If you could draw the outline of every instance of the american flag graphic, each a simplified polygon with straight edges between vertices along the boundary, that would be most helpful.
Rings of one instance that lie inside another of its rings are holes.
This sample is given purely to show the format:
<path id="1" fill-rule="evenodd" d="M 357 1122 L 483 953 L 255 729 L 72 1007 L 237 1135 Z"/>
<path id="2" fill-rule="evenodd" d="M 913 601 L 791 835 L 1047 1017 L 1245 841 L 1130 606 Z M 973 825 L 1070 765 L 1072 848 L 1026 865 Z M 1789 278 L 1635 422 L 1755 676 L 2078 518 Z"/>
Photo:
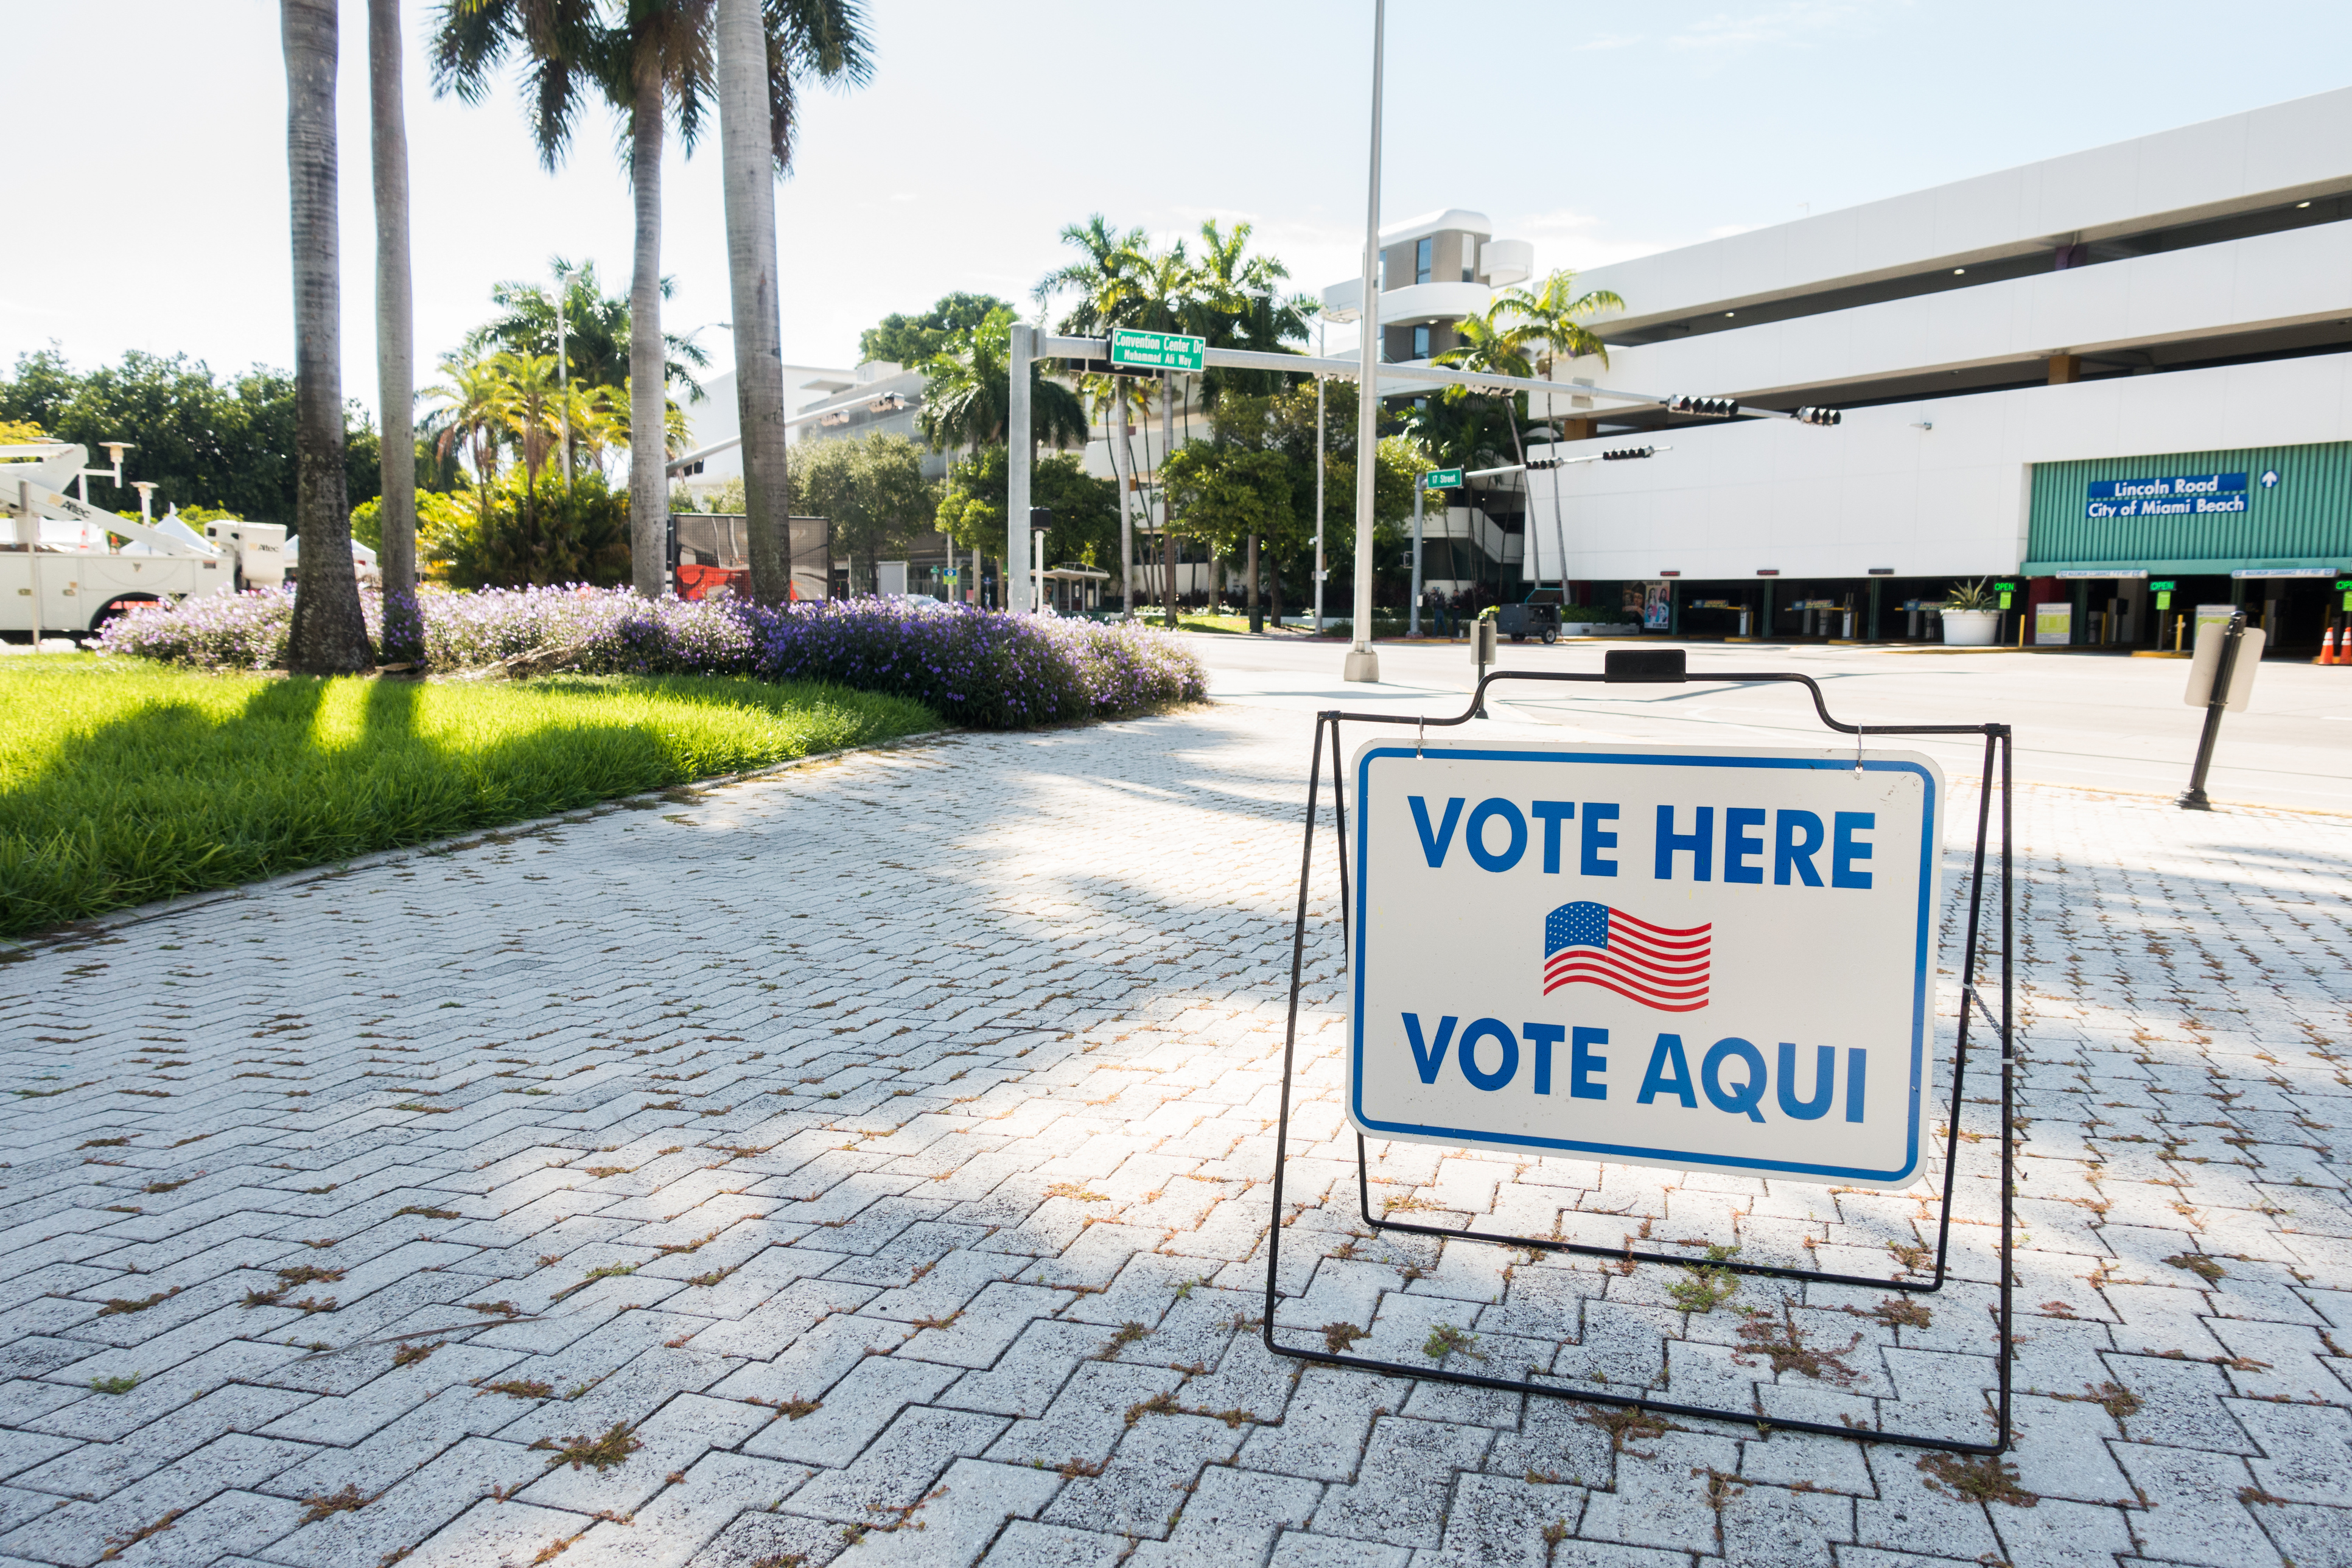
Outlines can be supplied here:
<path id="1" fill-rule="evenodd" d="M 1710 965 L 1711 923 L 1679 931 L 1654 925 L 1594 900 L 1564 903 L 1545 919 L 1545 994 L 1575 982 L 1594 984 L 1654 1009 L 1670 1012 L 1692 1011 L 1706 1005 Z"/>

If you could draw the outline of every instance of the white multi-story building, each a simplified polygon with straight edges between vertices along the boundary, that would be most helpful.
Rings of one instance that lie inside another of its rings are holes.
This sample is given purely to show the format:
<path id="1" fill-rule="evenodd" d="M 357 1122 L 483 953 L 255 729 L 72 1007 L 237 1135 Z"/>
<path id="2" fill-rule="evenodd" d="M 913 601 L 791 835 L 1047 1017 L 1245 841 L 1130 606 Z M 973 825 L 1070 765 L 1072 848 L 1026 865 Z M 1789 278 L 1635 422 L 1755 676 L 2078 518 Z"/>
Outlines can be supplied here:
<path id="1" fill-rule="evenodd" d="M 1575 419 L 1563 456 L 1643 441 L 1672 446 L 1651 461 L 1593 463 L 1529 475 L 1528 579 L 1567 583 L 1572 598 L 1649 595 L 1679 631 L 1792 635 L 1902 636 L 1921 626 L 1901 608 L 1978 577 L 2015 585 L 2004 639 L 2036 608 L 2031 637 L 2171 646 L 2178 615 L 2200 603 L 2242 603 L 2279 646 L 2312 645 L 2347 600 L 2334 580 L 2352 564 L 2352 89 L 2342 89 L 1582 272 L 1579 288 L 1614 289 L 1627 310 L 1597 325 L 1612 353 L 1558 369 L 1558 378 L 1646 392 L 1727 396 L 1754 407 L 1836 406 L 1845 415 L 1835 429 L 1769 419 L 1696 422 L 1659 407 L 1566 396 L 1530 412 Z M 1557 479 L 1564 524 L 1554 534 L 1549 500 Z"/>
<path id="2" fill-rule="evenodd" d="M 1385 226 L 1380 232 L 1380 359 L 1391 363 L 1424 363 L 1459 344 L 1458 321 L 1486 312 L 1498 290 L 1528 280 L 1533 270 L 1533 249 L 1528 241 L 1494 238 L 1492 223 L 1484 213 L 1449 207 Z M 1432 503 L 1423 522 L 1423 584 L 1447 595 L 1480 589 L 1494 591 L 1518 581 L 1522 553 L 1523 491 L 1514 483 L 1481 486 L 1465 505 Z M 1353 322 L 1361 320 L 1362 281 L 1359 276 L 1333 283 L 1321 291 L 1322 314 L 1332 322 Z M 1383 383 L 1383 397 L 1396 401 L 1429 395 L 1434 388 Z"/>
<path id="3" fill-rule="evenodd" d="M 893 362 L 869 361 L 847 370 L 806 366 L 784 366 L 794 446 L 879 433 L 903 436 L 921 447 L 923 478 L 933 482 L 945 478 L 950 458 L 925 446 L 918 426 L 926 376 Z M 928 530 L 911 540 L 907 559 L 878 563 L 880 591 L 929 593 L 944 597 L 954 592 L 946 574 L 952 563 L 947 539 Z M 733 372 L 712 379 L 705 401 L 688 408 L 696 448 L 731 441 L 740 429 Z M 741 450 L 739 445 L 699 460 L 677 483 L 700 503 L 742 478 Z M 836 592 L 849 592 L 853 563 L 845 556 L 833 563 Z M 859 591 L 874 591 L 877 584 L 856 583 Z"/>
<path id="4" fill-rule="evenodd" d="M 1402 363 L 1426 361 L 1457 344 L 1456 322 L 1486 310 L 1496 289 L 1525 281 L 1532 272 L 1532 247 L 1527 241 L 1493 238 L 1493 225 L 1484 214 L 1451 207 L 1385 227 L 1380 232 L 1380 312 L 1382 361 Z M 1322 289 L 1323 313 L 1333 321 L 1354 321 L 1361 317 L 1361 278 L 1350 278 Z"/>

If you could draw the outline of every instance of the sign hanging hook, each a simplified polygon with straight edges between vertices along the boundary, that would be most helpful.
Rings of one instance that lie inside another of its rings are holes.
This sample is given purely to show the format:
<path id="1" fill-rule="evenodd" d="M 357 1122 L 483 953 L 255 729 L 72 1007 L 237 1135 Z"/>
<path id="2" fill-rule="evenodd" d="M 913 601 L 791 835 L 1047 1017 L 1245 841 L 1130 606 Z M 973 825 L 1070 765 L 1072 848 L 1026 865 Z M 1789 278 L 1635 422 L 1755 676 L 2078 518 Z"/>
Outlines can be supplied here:
<path id="1" fill-rule="evenodd" d="M 1423 748 L 1425 738 L 1425 715 L 1416 718 L 1416 760 L 1425 760 L 1423 755 Z"/>

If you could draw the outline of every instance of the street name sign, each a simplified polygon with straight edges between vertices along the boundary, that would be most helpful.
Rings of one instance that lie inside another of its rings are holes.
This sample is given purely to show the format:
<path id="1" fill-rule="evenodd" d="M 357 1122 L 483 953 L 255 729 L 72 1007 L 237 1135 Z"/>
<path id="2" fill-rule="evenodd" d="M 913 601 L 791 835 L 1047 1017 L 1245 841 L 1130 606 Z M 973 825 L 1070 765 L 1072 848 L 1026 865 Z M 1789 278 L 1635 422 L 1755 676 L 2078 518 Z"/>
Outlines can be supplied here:
<path id="1" fill-rule="evenodd" d="M 1124 328 L 1113 328 L 1108 340 L 1110 363 L 1116 367 L 1130 367 L 1157 371 L 1199 373 L 1204 369 L 1205 338 Z"/>
<path id="2" fill-rule="evenodd" d="M 1423 482 L 1423 489 L 1430 490 L 1461 488 L 1464 483 L 1464 470 L 1458 468 L 1453 468 L 1428 471 L 1424 473 Z"/>
<path id="3" fill-rule="evenodd" d="M 1943 778 L 1931 758 L 1913 752 L 1547 743 L 1444 744 L 1378 741 L 1355 752 L 1355 948 L 1351 955 L 1348 1116 L 1366 1135 L 1419 1142 L 1881 1188 L 1906 1186 L 1919 1174 L 1937 939 Z"/>

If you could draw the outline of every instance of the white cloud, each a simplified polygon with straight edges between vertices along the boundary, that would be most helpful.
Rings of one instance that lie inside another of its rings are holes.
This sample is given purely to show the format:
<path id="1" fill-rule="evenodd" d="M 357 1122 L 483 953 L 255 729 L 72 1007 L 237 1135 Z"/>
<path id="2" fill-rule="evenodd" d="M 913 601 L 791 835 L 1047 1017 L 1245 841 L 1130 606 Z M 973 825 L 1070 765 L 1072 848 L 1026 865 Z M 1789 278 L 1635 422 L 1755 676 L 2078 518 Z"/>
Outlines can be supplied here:
<path id="1" fill-rule="evenodd" d="M 1721 13 L 1688 23 L 1669 37 L 1669 46 L 1679 48 L 1729 49 L 1788 42 L 1851 22 L 1865 6 L 1832 0 L 1795 0 L 1787 4 L 1741 14 Z"/>
<path id="2" fill-rule="evenodd" d="M 1612 232 L 1610 225 L 1598 216 L 1565 208 L 1519 218 L 1498 226 L 1498 234 L 1529 239 L 1535 247 L 1538 275 L 1563 267 L 1581 270 L 1659 252 L 1686 241 L 1632 236 Z"/>

